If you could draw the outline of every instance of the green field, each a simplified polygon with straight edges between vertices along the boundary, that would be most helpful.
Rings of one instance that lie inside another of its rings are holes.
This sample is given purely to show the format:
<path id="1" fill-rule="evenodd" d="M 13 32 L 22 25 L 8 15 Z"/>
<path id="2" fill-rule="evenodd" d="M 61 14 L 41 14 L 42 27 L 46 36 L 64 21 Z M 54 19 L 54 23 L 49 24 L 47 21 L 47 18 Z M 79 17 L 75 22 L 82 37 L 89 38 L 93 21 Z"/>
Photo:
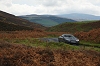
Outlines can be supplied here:
<path id="1" fill-rule="evenodd" d="M 39 24 L 42 24 L 44 26 L 48 26 L 46 27 L 53 26 L 60 24 L 56 22 L 48 19 L 40 19 L 42 20 L 37 20 L 38 25 Z"/>
<path id="2" fill-rule="evenodd" d="M 56 26 L 54 26 L 52 27 L 47 29 L 47 31 L 51 31 L 64 32 L 69 32 L 73 33 L 83 31 L 88 32 L 90 30 L 100 28 L 100 21 L 85 21 L 83 22 L 78 22 L 70 23 L 68 22 L 60 24 Z"/>
<path id="3" fill-rule="evenodd" d="M 41 41 L 37 38 L 38 39 L 34 38 L 30 38 L 26 39 L 14 39 L 10 40 L 8 39 L 2 40 L 10 43 L 21 44 L 22 44 L 32 47 L 38 47 L 45 48 L 54 49 L 67 50 L 91 50 L 100 51 L 100 44 L 93 44 L 92 42 L 92 44 L 88 42 L 85 42 L 81 41 L 79 46 L 75 45 L 72 45 L 61 42 L 62 43 L 56 42 L 45 42 Z"/>

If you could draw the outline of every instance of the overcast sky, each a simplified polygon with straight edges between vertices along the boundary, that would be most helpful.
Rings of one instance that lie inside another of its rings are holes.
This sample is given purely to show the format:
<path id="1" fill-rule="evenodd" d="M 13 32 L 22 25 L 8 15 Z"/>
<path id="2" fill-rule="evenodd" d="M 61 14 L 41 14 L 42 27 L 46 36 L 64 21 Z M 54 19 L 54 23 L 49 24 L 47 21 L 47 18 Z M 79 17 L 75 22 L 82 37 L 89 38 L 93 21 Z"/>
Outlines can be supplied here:
<path id="1" fill-rule="evenodd" d="M 60 14 L 66 14 L 75 13 L 79 13 L 90 14 L 100 16 L 100 0 L 0 0 L 0 10 L 3 11 L 16 15 L 20 15 L 35 14 L 53 14 L 51 15 Z"/>

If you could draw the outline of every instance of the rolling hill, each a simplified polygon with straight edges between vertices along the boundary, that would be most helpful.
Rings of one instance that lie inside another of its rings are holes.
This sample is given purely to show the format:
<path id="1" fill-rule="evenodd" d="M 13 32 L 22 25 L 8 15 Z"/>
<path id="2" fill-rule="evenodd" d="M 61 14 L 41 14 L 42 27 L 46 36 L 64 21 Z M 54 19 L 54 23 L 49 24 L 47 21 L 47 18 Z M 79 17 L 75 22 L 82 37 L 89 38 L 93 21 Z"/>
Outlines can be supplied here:
<path id="1" fill-rule="evenodd" d="M 39 24 L 30 22 L 27 20 L 23 19 L 11 14 L 1 11 L 0 12 L 0 26 L 1 28 L 0 29 L 3 30 L 4 29 L 5 30 L 6 28 L 6 31 L 9 26 L 9 28 L 13 28 L 14 31 L 15 29 L 14 28 L 18 29 L 17 28 L 17 26 L 19 30 L 19 28 L 22 29 L 22 27 L 24 31 L 24 27 L 26 31 L 26 27 L 28 29 L 40 28 L 44 28 L 45 27 Z"/>
<path id="2" fill-rule="evenodd" d="M 59 16 L 49 15 L 38 15 L 34 14 L 32 15 L 28 15 L 18 16 L 24 19 L 26 19 L 30 21 L 30 22 L 34 22 L 42 25 L 48 27 L 53 26 L 66 22 L 76 22 L 76 21 L 71 19 L 58 17 Z"/>
<path id="3" fill-rule="evenodd" d="M 72 13 L 70 14 L 66 14 L 56 15 L 60 17 L 73 19 L 77 21 L 81 21 L 94 20 L 100 20 L 100 16 L 98 16 L 87 14 L 76 13 Z"/>
<path id="4" fill-rule="evenodd" d="M 22 30 L 33 30 L 33 28 L 23 26 L 12 24 L 10 24 L 3 22 L 0 21 L 0 31 L 14 31 L 19 30 L 17 31 Z"/>
<path id="5" fill-rule="evenodd" d="M 100 28 L 100 21 L 93 21 L 91 22 L 82 22 L 68 23 L 68 22 L 55 26 L 51 27 L 48 29 L 46 30 L 51 31 L 64 32 L 69 32 L 73 33 L 82 31 L 86 32 L 90 30 Z"/>

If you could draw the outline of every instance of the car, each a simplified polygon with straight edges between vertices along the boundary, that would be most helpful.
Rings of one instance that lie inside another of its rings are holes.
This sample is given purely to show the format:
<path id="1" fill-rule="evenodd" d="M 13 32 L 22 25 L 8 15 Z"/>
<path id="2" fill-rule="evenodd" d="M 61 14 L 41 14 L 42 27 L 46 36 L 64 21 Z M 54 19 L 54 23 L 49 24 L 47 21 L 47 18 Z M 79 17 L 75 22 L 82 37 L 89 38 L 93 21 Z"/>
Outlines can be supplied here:
<path id="1" fill-rule="evenodd" d="M 64 42 L 70 44 L 79 44 L 79 39 L 74 36 L 75 35 L 69 34 L 64 34 L 58 37 L 58 39 L 59 42 Z"/>

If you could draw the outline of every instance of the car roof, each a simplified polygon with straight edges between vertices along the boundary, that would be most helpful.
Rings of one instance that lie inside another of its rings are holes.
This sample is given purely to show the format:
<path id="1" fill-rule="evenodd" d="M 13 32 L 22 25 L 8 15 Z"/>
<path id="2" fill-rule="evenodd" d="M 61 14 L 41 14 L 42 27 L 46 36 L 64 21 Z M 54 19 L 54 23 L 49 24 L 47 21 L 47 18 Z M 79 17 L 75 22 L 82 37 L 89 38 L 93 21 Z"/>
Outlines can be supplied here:
<path id="1" fill-rule="evenodd" d="M 69 35 L 74 36 L 71 34 L 61 34 L 64 35 Z"/>

